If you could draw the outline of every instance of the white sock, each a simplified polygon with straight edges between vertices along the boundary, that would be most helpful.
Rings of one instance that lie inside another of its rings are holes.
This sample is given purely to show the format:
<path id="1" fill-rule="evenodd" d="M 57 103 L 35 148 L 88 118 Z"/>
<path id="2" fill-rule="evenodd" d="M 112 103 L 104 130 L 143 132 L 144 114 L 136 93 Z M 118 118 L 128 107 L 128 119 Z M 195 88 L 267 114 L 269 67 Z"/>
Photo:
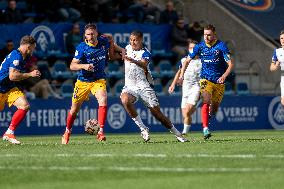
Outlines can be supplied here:
<path id="1" fill-rule="evenodd" d="M 9 129 L 9 127 L 5 133 L 6 134 L 14 134 L 14 131 Z"/>
<path id="2" fill-rule="evenodd" d="M 203 131 L 208 130 L 208 127 L 204 127 L 203 130 Z"/>
<path id="3" fill-rule="evenodd" d="M 132 118 L 132 119 L 135 123 L 140 129 L 141 131 L 147 129 L 147 128 L 142 121 L 140 116 L 139 115 L 135 118 Z"/>
<path id="4" fill-rule="evenodd" d="M 189 124 L 184 124 L 184 127 L 182 133 L 186 134 L 187 133 L 188 133 L 191 126 L 190 124 L 188 125 Z"/>
<path id="5" fill-rule="evenodd" d="M 171 129 L 169 129 L 171 133 L 172 133 L 177 136 L 181 136 L 181 133 L 176 129 L 174 125 L 173 124 Z"/>
<path id="6" fill-rule="evenodd" d="M 100 127 L 99 132 L 103 132 L 103 128 L 101 128 Z"/>

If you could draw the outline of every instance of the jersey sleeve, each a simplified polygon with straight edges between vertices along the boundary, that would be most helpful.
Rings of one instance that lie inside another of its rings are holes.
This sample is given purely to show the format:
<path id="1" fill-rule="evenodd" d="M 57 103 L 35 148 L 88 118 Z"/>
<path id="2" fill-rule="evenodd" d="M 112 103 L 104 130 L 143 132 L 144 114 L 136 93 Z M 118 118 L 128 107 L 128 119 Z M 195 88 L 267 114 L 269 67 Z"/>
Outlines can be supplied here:
<path id="1" fill-rule="evenodd" d="M 188 54 L 188 58 L 189 56 L 192 60 L 193 59 L 197 56 L 199 52 L 200 46 L 199 44 L 196 44 L 193 49 L 193 52 Z"/>
<path id="2" fill-rule="evenodd" d="M 142 55 L 142 59 L 146 59 L 144 60 L 150 61 L 151 57 L 151 53 L 149 51 L 145 51 Z"/>
<path id="3" fill-rule="evenodd" d="M 14 53 L 10 53 L 12 54 L 8 55 L 8 58 L 10 55 L 10 63 L 9 67 L 12 68 L 16 69 L 17 70 L 22 71 L 23 67 L 22 69 L 23 66 L 20 64 L 22 64 L 22 60 L 21 55 Z"/>
<path id="4" fill-rule="evenodd" d="M 224 42 L 221 46 L 221 50 L 223 54 L 224 60 L 227 62 L 231 60 L 230 51 L 225 43 Z"/>
<path id="5" fill-rule="evenodd" d="M 103 36 L 100 36 L 98 40 L 100 40 L 100 42 L 104 45 L 106 49 L 109 49 L 110 48 L 110 44 L 109 40 L 106 36 L 102 35 Z"/>
<path id="6" fill-rule="evenodd" d="M 83 57 L 84 51 L 81 45 L 78 45 L 76 48 L 74 56 L 75 59 L 81 60 Z"/>
<path id="7" fill-rule="evenodd" d="M 276 55 L 276 50 L 275 48 L 272 56 L 272 62 L 274 62 L 278 61 L 277 54 Z"/>

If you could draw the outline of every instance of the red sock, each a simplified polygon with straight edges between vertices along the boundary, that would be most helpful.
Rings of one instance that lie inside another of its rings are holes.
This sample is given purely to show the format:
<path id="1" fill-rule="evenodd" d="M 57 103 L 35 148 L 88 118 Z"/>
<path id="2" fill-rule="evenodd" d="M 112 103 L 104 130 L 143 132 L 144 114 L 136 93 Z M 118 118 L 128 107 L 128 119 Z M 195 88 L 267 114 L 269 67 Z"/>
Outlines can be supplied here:
<path id="1" fill-rule="evenodd" d="M 66 128 L 70 131 L 71 131 L 73 124 L 76 118 L 76 116 L 73 116 L 69 111 L 67 118 L 66 124 Z"/>
<path id="2" fill-rule="evenodd" d="M 105 123 L 107 115 L 107 106 L 99 106 L 98 113 L 98 122 L 100 126 L 100 128 L 104 128 Z"/>
<path id="3" fill-rule="evenodd" d="M 203 103 L 201 113 L 202 118 L 203 128 L 208 127 L 209 123 L 209 107 L 210 105 L 206 103 Z"/>
<path id="4" fill-rule="evenodd" d="M 18 126 L 22 121 L 25 117 L 27 112 L 28 112 L 28 110 L 18 109 L 13 115 L 9 128 L 10 130 L 15 131 Z"/>

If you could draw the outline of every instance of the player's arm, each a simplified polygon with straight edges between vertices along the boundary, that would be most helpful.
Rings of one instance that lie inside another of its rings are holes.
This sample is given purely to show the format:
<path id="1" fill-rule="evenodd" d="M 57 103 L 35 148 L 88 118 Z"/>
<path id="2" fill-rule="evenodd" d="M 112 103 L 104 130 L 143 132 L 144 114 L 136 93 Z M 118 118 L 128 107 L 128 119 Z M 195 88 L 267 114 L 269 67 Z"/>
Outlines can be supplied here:
<path id="1" fill-rule="evenodd" d="M 179 80 L 183 80 L 184 74 L 186 69 L 187 69 L 189 62 L 193 59 L 188 56 L 184 62 L 181 69 L 179 77 Z"/>
<path id="2" fill-rule="evenodd" d="M 217 80 L 217 83 L 224 83 L 229 74 L 232 72 L 234 65 L 231 59 L 227 61 L 228 66 L 226 70 L 222 76 Z"/>
<path id="3" fill-rule="evenodd" d="M 276 62 L 272 61 L 270 65 L 270 71 L 275 71 L 279 69 L 280 67 L 280 62 L 278 61 L 274 61 Z"/>
<path id="4" fill-rule="evenodd" d="M 114 44 L 114 58 L 111 60 L 115 60 L 122 59 L 123 60 L 125 56 L 126 52 L 126 50 L 115 43 Z"/>
<path id="5" fill-rule="evenodd" d="M 128 61 L 137 65 L 145 70 L 147 70 L 147 66 L 149 62 L 149 60 L 145 59 L 138 60 L 134 60 L 133 58 L 127 56 L 126 55 L 124 59 Z"/>
<path id="6" fill-rule="evenodd" d="M 83 70 L 81 69 L 88 71 L 93 71 L 94 69 L 94 68 L 93 64 L 81 64 L 81 61 L 79 59 L 73 58 L 70 65 L 70 70 L 74 71 Z"/>
<path id="7" fill-rule="evenodd" d="M 174 79 L 169 87 L 168 91 L 170 94 L 173 93 L 174 89 L 175 89 L 175 85 L 176 85 L 179 79 L 179 74 L 180 76 L 181 69 L 179 69 L 176 73 Z"/>
<path id="8" fill-rule="evenodd" d="M 32 77 L 40 77 L 41 75 L 40 71 L 38 70 L 34 70 L 30 72 L 26 73 L 22 73 L 18 70 L 12 67 L 10 67 L 9 70 L 9 79 L 12 81 L 19 81 Z"/>
<path id="9" fill-rule="evenodd" d="M 278 49 L 274 49 L 272 57 L 272 61 L 270 65 L 270 71 L 275 71 L 279 69 L 280 67 L 280 63 L 278 59 L 276 51 Z"/>

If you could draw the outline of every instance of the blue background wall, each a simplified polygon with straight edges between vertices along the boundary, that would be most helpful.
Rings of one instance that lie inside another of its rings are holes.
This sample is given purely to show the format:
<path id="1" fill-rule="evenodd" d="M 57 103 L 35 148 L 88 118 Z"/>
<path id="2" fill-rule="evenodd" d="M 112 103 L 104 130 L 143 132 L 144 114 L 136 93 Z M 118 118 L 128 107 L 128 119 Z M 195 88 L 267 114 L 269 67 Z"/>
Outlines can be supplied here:
<path id="1" fill-rule="evenodd" d="M 284 110 L 280 103 L 280 97 L 248 96 L 225 96 L 221 106 L 216 116 L 210 120 L 210 124 L 211 130 L 239 130 L 262 129 L 284 129 Z M 16 134 L 25 135 L 61 134 L 65 130 L 66 116 L 71 104 L 71 99 L 55 100 L 30 100 L 31 109 L 28 113 L 26 118 L 16 131 Z M 121 104 L 119 98 L 115 97 L 109 97 L 108 104 L 108 110 L 107 123 L 105 129 L 106 133 L 119 133 L 138 132 L 138 128 L 126 113 Z M 163 96 L 159 97 L 161 108 L 165 115 L 169 117 L 176 126 L 181 130 L 183 125 L 182 116 L 180 109 L 180 96 L 171 97 Z M 75 122 L 73 129 L 73 133 L 83 133 L 83 126 L 86 120 L 93 118 L 97 118 L 97 103 L 95 99 L 91 97 L 90 101 L 84 103 Z M 167 131 L 150 113 L 141 103 L 137 103 L 136 106 L 145 124 L 149 126 L 151 131 L 158 132 Z M 0 130 L 2 134 L 7 128 L 11 120 L 12 115 L 15 110 L 14 108 L 10 109 L 6 108 L 4 111 L 0 112 Z M 193 121 L 192 130 L 197 131 L 201 131 L 201 127 L 200 104 L 193 117 Z"/>

